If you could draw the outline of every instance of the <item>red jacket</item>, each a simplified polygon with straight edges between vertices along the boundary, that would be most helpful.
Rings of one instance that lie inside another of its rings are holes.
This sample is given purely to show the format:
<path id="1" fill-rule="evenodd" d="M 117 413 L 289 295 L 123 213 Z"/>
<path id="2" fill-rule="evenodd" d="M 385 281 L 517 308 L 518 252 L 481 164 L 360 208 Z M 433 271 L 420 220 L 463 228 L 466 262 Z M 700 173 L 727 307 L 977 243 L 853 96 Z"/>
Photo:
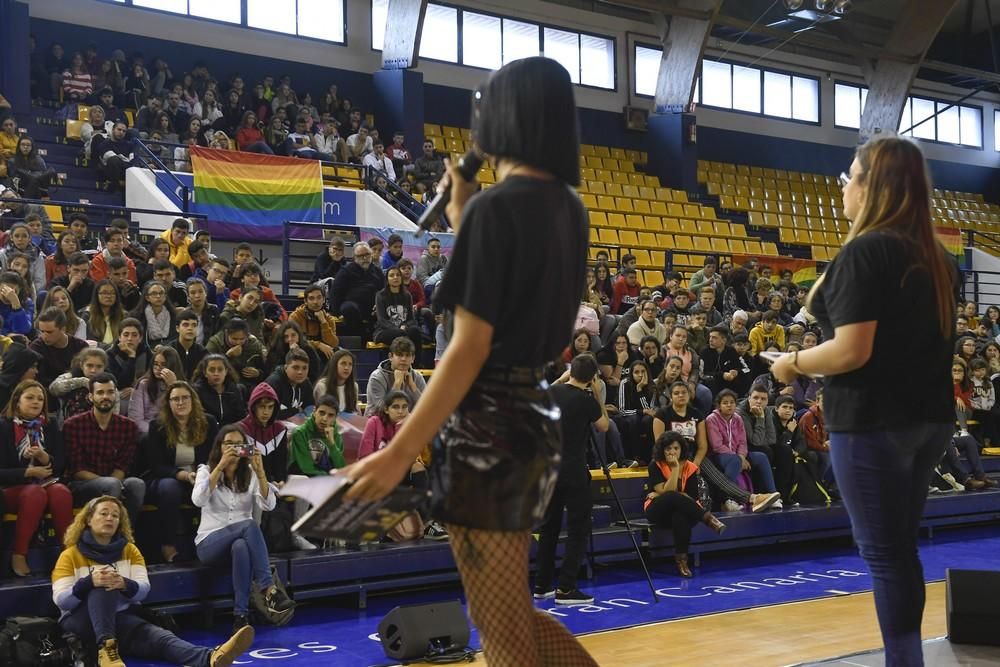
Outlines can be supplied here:
<path id="1" fill-rule="evenodd" d="M 817 405 L 813 405 L 799 420 L 799 426 L 802 430 L 808 448 L 813 450 L 826 452 L 829 451 L 828 438 L 822 413 Z"/>
<path id="2" fill-rule="evenodd" d="M 613 294 L 610 309 L 612 314 L 625 314 L 621 309 L 623 303 L 626 304 L 625 311 L 635 306 L 641 287 L 637 281 L 633 287 L 629 287 L 624 279 L 613 284 Z"/>

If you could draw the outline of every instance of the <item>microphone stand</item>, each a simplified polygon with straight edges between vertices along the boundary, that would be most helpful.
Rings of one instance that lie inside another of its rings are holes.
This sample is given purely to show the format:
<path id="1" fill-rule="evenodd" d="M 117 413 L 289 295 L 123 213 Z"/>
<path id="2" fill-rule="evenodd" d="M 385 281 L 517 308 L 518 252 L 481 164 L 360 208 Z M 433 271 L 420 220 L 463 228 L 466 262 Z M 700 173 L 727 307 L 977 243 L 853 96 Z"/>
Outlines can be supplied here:
<path id="1" fill-rule="evenodd" d="M 639 544 L 634 533 L 628 517 L 625 511 L 612 479 L 605 456 L 597 445 L 592 427 L 588 436 L 588 441 L 602 470 L 613 495 L 616 504 L 627 530 L 653 596 L 654 603 L 659 603 L 659 596 L 658 596 Z M 591 543 L 593 534 L 591 532 Z"/>

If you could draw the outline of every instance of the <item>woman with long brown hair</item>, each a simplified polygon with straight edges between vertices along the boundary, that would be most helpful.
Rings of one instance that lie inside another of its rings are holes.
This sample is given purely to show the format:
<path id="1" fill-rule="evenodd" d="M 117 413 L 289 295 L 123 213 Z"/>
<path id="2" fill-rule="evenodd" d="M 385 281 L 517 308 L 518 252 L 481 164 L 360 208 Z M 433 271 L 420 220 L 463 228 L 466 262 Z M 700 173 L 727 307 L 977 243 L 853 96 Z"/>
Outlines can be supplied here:
<path id="1" fill-rule="evenodd" d="M 790 382 L 800 375 L 825 376 L 824 411 L 830 442 L 833 470 L 851 519 L 855 541 L 872 574 L 875 602 L 889 666 L 922 666 L 920 630 L 925 597 L 923 573 L 917 547 L 919 527 L 932 472 L 948 445 L 954 419 L 954 401 L 949 380 L 956 271 L 945 249 L 936 241 L 930 208 L 932 190 L 924 158 L 915 141 L 885 136 L 858 148 L 849 173 L 842 175 L 844 213 L 853 222 L 843 247 L 811 290 L 807 306 L 820 323 L 826 343 L 783 356 L 772 365 L 772 373 L 779 381 Z"/>
<path id="2" fill-rule="evenodd" d="M 176 381 L 168 386 L 161 402 L 157 419 L 151 423 L 146 447 L 149 471 L 146 476 L 147 500 L 158 506 L 158 521 L 162 555 L 165 562 L 173 562 L 178 553 L 175 544 L 180 520 L 180 505 L 189 502 L 198 466 L 206 462 L 219 425 L 212 415 L 206 414 L 197 393 L 186 381 Z"/>

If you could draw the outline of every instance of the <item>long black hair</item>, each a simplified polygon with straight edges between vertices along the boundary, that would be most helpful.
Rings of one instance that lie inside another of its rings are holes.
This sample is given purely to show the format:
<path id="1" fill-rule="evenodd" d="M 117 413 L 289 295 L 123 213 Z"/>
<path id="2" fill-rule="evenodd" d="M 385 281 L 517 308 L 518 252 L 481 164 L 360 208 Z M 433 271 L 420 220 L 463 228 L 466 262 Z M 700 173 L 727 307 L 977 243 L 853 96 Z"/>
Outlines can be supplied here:
<path id="1" fill-rule="evenodd" d="M 496 157 L 513 159 L 550 172 L 562 181 L 574 186 L 580 184 L 578 118 L 572 82 L 566 69 L 555 60 L 542 57 L 530 57 L 511 62 L 492 74 L 474 93 L 471 127 L 476 144 L 486 153 Z"/>
<path id="2" fill-rule="evenodd" d="M 249 458 L 241 457 L 237 465 L 232 485 L 224 474 L 219 481 L 237 493 L 244 493 L 250 489 L 254 474 L 251 467 Z M 244 443 L 246 439 L 245 429 L 237 423 L 223 426 L 217 434 L 208 457 L 207 464 L 210 470 L 214 469 L 221 461 L 224 438 L 230 433 L 237 432 L 244 436 Z"/>

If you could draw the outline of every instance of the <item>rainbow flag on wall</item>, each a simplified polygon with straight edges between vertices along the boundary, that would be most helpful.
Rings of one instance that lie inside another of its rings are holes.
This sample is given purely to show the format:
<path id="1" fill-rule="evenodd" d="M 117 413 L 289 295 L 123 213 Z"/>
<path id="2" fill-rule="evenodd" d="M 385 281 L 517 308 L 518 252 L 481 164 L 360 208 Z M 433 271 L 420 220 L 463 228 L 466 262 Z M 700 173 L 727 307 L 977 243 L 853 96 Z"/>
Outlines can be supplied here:
<path id="1" fill-rule="evenodd" d="M 781 271 L 787 269 L 793 271 L 793 281 L 800 286 L 810 287 L 817 279 L 816 261 L 812 260 L 800 259 L 785 257 L 768 257 L 752 256 L 757 258 L 759 265 L 766 265 L 771 267 L 775 282 Z M 732 255 L 734 265 L 739 266 L 751 260 L 751 255 Z"/>
<path id="2" fill-rule="evenodd" d="M 964 240 L 961 230 L 940 227 L 936 227 L 935 232 L 938 239 L 949 253 L 961 262 L 964 261 Z"/>
<path id="3" fill-rule="evenodd" d="M 216 233 L 238 238 L 259 239 L 274 239 L 284 221 L 322 222 L 323 208 L 323 187 L 321 166 L 318 161 L 192 146 L 190 150 L 194 184 L 193 212 L 208 215 L 209 229 Z"/>

